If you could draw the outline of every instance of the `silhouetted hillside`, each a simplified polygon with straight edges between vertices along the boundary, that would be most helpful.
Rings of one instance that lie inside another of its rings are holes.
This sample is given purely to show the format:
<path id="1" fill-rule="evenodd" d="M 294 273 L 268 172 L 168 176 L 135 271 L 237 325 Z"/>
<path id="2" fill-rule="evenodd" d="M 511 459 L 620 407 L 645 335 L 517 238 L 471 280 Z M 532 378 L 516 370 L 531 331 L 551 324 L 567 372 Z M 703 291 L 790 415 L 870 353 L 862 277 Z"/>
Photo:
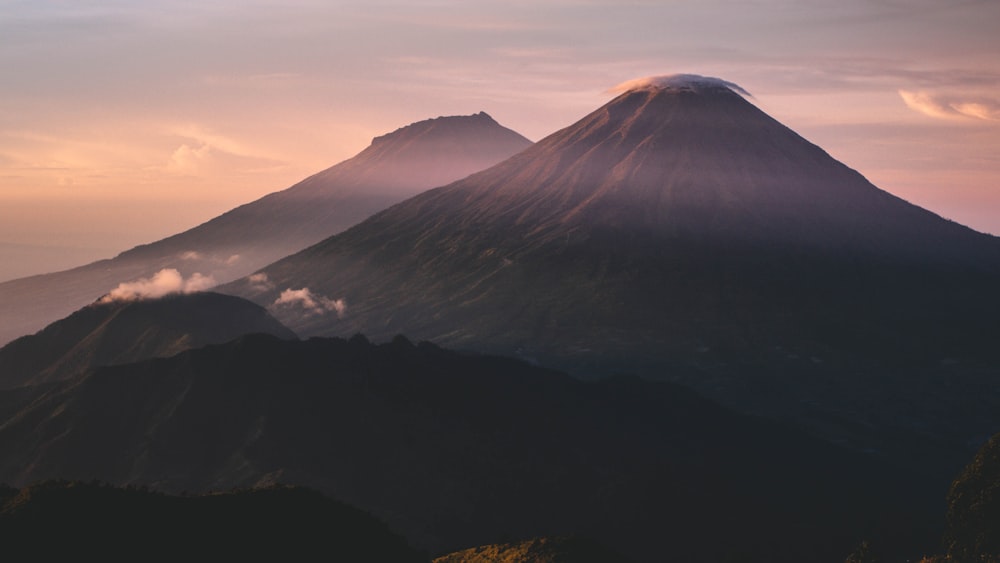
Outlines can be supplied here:
<path id="1" fill-rule="evenodd" d="M 5 500 L 0 511 L 0 540 L 5 556 L 20 561 L 90 560 L 95 561 L 275 561 L 426 562 L 429 558 L 407 546 L 405 540 L 367 513 L 307 489 L 280 486 L 195 496 L 171 496 L 135 488 L 119 488 L 93 483 L 50 481 L 27 486 Z"/>
<path id="2" fill-rule="evenodd" d="M 947 529 L 945 535 L 945 544 L 949 557 L 956 563 L 1000 563 L 1000 434 L 996 434 L 979 451 L 974 459 L 955 480 L 948 495 Z"/>
<path id="3" fill-rule="evenodd" d="M 506 543 L 475 547 L 435 558 L 432 563 L 520 563 L 524 562 L 539 563 L 628 563 L 627 559 L 610 551 L 599 544 L 582 538 L 564 537 L 547 538 L 543 537 L 515 543 Z"/>
<path id="4" fill-rule="evenodd" d="M 461 355 L 401 338 L 375 346 L 363 338 L 290 341 L 255 335 L 161 359 L 98 369 L 73 381 L 0 392 L 0 480 L 21 484 L 47 478 L 98 479 L 120 484 L 143 484 L 171 491 L 200 491 L 276 481 L 307 485 L 377 515 L 421 548 L 437 554 L 518 537 L 580 534 L 640 561 L 661 561 L 665 544 L 680 561 L 718 561 L 741 554 L 745 561 L 821 562 L 851 551 L 859 537 L 877 537 L 889 545 L 918 549 L 937 527 L 937 494 L 868 458 L 834 447 L 776 424 L 732 413 L 680 387 L 623 376 L 592 383 L 509 359 Z"/>
<path id="5" fill-rule="evenodd" d="M 0 389 L 67 379 L 95 367 L 125 363 L 157 357 L 167 357 L 187 349 L 226 342 L 248 333 L 264 333 L 287 339 L 295 338 L 295 334 L 254 303 L 227 295 L 206 292 L 183 295 L 179 294 L 153 299 L 96 302 L 50 325 L 38 333 L 18 339 L 0 349 Z"/>

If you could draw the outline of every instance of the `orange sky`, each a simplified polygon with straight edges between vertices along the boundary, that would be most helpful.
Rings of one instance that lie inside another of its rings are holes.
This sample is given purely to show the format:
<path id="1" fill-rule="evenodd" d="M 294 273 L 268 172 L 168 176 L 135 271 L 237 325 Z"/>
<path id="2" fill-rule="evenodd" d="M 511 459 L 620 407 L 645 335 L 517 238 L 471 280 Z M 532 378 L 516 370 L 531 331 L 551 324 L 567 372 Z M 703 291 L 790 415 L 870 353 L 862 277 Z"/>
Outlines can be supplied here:
<path id="1" fill-rule="evenodd" d="M 58 269 L 91 261 L 175 233 L 354 155 L 375 136 L 425 118 L 482 111 L 534 140 L 569 124 L 610 99 L 607 88 L 637 76 L 685 72 L 722 77 L 750 90 L 755 104 L 890 192 L 979 230 L 1000 234 L 1000 43 L 995 28 L 1000 19 L 1000 3 L 991 1 L 939 2 L 919 0 L 874 1 L 762 0 L 756 2 L 544 0 L 535 2 L 379 1 L 204 2 L 196 6 L 158 0 L 140 3 L 113 0 L 82 2 L 4 1 L 0 29 L 0 280 Z"/>

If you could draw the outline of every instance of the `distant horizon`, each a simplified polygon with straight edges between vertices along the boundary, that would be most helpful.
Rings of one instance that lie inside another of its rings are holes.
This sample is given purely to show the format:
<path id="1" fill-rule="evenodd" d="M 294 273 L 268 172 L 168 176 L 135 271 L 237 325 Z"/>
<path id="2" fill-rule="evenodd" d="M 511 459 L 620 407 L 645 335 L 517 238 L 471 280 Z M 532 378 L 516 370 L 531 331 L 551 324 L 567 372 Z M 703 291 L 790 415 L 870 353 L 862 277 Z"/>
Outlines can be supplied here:
<path id="1" fill-rule="evenodd" d="M 288 187 L 363 150 L 372 138 L 427 118 L 483 112 L 534 141 L 570 125 L 614 97 L 608 90 L 625 81 L 651 75 L 694 73 L 732 81 L 753 94 L 752 103 L 890 193 L 977 231 L 1000 235 L 1000 44 L 994 37 L 1000 6 L 985 1 L 949 6 L 918 0 L 881 6 L 854 0 L 831 6 L 772 0 L 750 8 L 714 2 L 608 2 L 576 0 L 466 4 L 447 1 L 396 6 L 386 3 L 258 2 L 245 6 L 226 1 L 180 9 L 159 1 L 140 5 L 104 0 L 84 8 L 48 1 L 10 4 L 0 25 L 0 67 L 9 78 L 0 87 L 5 104 L 0 114 L 0 281 L 80 266 L 183 231 L 244 203 Z"/>

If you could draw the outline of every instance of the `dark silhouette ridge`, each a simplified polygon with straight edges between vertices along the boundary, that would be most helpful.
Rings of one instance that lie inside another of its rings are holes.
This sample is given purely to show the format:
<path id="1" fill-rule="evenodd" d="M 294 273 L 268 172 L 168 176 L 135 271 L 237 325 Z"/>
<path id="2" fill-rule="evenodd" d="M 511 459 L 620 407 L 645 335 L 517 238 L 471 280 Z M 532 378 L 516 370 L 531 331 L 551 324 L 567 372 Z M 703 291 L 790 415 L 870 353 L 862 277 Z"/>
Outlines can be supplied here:
<path id="1" fill-rule="evenodd" d="M 531 145 L 530 141 L 497 123 L 484 112 L 476 115 L 441 117 L 415 123 L 374 139 L 372 145 L 354 157 L 310 177 L 290 187 L 234 209 L 203 224 L 173 236 L 123 252 L 119 256 L 66 271 L 29 277 L 0 283 L 0 345 L 37 330 L 91 302 L 123 282 L 148 277 L 165 268 L 174 268 L 187 277 L 196 272 L 213 276 L 217 283 L 233 280 L 271 262 L 343 230 L 382 209 L 422 191 L 456 180 L 499 162 Z"/>
<path id="2" fill-rule="evenodd" d="M 920 563 L 1000 563 L 1000 432 L 981 447 L 973 459 L 954 480 L 947 494 L 947 510 L 942 551 L 947 554 L 926 556 L 920 559 Z M 859 548 L 846 559 L 844 563 L 876 563 L 883 560 L 877 556 L 877 549 L 866 539 Z"/>
<path id="3" fill-rule="evenodd" d="M 529 561 L 533 563 L 628 563 L 629 560 L 597 543 L 584 538 L 572 537 L 543 537 L 519 542 L 481 546 L 460 551 L 435 558 L 433 563 L 509 563 Z"/>
<path id="4" fill-rule="evenodd" d="M 949 560 L 955 563 L 1000 563 L 1000 433 L 993 436 L 979 451 L 975 457 L 956 479 L 948 494 L 947 524 L 944 541 Z"/>
<path id="5" fill-rule="evenodd" d="M 96 302 L 30 336 L 19 338 L 0 349 L 0 389 L 67 379 L 99 366 L 127 363 L 157 357 L 170 356 L 187 349 L 226 342 L 248 333 L 264 333 L 287 339 L 296 338 L 295 334 L 254 303 L 228 295 L 207 292 L 184 295 L 178 294 L 156 299 Z"/>
<path id="6" fill-rule="evenodd" d="M 278 486 L 193 496 L 170 496 L 140 488 L 117 488 L 97 483 L 49 481 L 29 485 L 7 498 L 0 509 L 0 537 L 6 556 L 21 560 L 85 559 L 106 561 L 259 560 L 307 561 L 314 560 L 384 563 L 426 562 L 430 559 L 409 547 L 403 539 L 369 514 L 308 489 Z"/>
<path id="7" fill-rule="evenodd" d="M 808 563 L 851 551 L 859 537 L 874 537 L 898 550 L 927 550 L 922 544 L 940 528 L 938 503 L 924 504 L 916 482 L 893 468 L 768 421 L 734 414 L 679 386 L 624 376 L 592 383 L 509 359 L 463 355 L 399 337 L 387 344 L 371 344 L 364 338 L 287 341 L 264 335 L 248 335 L 226 344 L 187 351 L 169 358 L 102 368 L 66 382 L 0 391 L 0 480 L 18 485 L 55 477 L 149 486 L 170 492 L 216 490 L 276 481 L 311 487 L 377 515 L 419 548 L 438 554 L 513 538 L 578 534 L 640 561 L 662 561 L 665 541 L 671 554 L 684 561 L 718 561 L 741 554 L 749 561 Z"/>

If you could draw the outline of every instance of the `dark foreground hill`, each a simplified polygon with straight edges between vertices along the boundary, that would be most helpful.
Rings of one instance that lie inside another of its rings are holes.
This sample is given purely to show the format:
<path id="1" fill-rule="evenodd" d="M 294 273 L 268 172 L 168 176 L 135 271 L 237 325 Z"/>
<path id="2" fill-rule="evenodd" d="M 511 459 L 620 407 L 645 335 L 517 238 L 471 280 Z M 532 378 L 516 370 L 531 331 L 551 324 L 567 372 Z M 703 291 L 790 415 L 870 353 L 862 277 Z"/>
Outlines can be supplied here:
<path id="1" fill-rule="evenodd" d="M 286 189 L 241 206 L 203 224 L 173 236 L 126 251 L 116 257 L 66 271 L 0 283 L 0 345 L 22 335 L 29 334 L 91 302 L 122 283 L 152 276 L 160 270 L 173 268 L 186 278 L 198 272 L 220 284 L 247 274 L 271 262 L 343 230 L 382 209 L 429 188 L 442 185 L 499 162 L 531 145 L 529 140 L 502 126 L 484 113 L 468 116 L 441 117 L 415 123 L 374 139 L 369 147 L 354 157 L 314 175 Z"/>
<path id="2" fill-rule="evenodd" d="M 945 535 L 945 547 L 950 558 L 956 563 L 1000 563 L 1000 434 L 996 434 L 982 447 L 973 460 L 956 479 L 949 492 L 948 499 L 947 527 Z"/>
<path id="3" fill-rule="evenodd" d="M 519 542 L 496 544 L 471 548 L 435 558 L 433 563 L 519 563 L 523 562 L 540 563 L 628 563 L 627 559 L 608 550 L 599 544 L 582 538 L 566 537 L 543 537 Z"/>
<path id="4" fill-rule="evenodd" d="M 292 341 L 257 335 L 156 360 L 97 369 L 71 381 L 0 391 L 0 479 L 18 485 L 53 477 L 149 486 L 168 491 L 202 491 L 278 481 L 309 486 L 375 514 L 419 548 L 440 554 L 510 538 L 579 534 L 640 561 L 663 561 L 664 550 L 682 561 L 838 561 L 862 538 L 874 538 L 899 550 L 929 551 L 921 543 L 938 536 L 941 493 L 867 457 L 841 449 L 774 423 L 729 412 L 681 387 L 623 376 L 590 383 L 514 360 L 463 355 L 397 338 L 390 344 L 372 345 L 363 338 Z"/>
<path id="5" fill-rule="evenodd" d="M 945 484 L 983 441 L 1000 427 L 1000 322 L 1000 239 L 972 231 L 891 195 L 761 111 L 722 80 L 685 76 L 656 80 L 625 92 L 589 115 L 492 168 L 402 202 L 347 231 L 262 269 L 273 286 L 264 289 L 243 279 L 221 289 L 270 305 L 285 288 L 305 288 L 345 302 L 344 314 L 306 315 L 288 308 L 274 313 L 300 335 L 346 336 L 360 331 L 379 341 L 399 332 L 454 348 L 517 356 L 587 377 L 623 372 L 679 382 L 740 410 L 794 421 L 829 439 L 908 460 L 914 468 L 930 463 Z"/>
<path id="6" fill-rule="evenodd" d="M 53 323 L 38 333 L 20 338 L 0 348 L 0 389 L 67 379 L 99 366 L 128 363 L 155 357 L 167 357 L 188 349 L 227 342 L 247 333 L 264 333 L 287 339 L 295 338 L 295 334 L 254 303 L 232 296 L 206 292 L 183 295 L 178 294 L 156 299 L 98 301 L 79 310 L 68 317 Z"/>
<path id="7" fill-rule="evenodd" d="M 427 556 L 409 547 L 404 540 L 371 515 L 305 488 L 274 487 L 192 496 L 171 496 L 136 488 L 118 488 L 92 483 L 50 481 L 30 485 L 20 490 L 8 490 L 0 511 L 0 540 L 5 558 L 21 561 L 85 560 L 97 561 L 333 561 L 383 563 L 427 562 Z"/>

